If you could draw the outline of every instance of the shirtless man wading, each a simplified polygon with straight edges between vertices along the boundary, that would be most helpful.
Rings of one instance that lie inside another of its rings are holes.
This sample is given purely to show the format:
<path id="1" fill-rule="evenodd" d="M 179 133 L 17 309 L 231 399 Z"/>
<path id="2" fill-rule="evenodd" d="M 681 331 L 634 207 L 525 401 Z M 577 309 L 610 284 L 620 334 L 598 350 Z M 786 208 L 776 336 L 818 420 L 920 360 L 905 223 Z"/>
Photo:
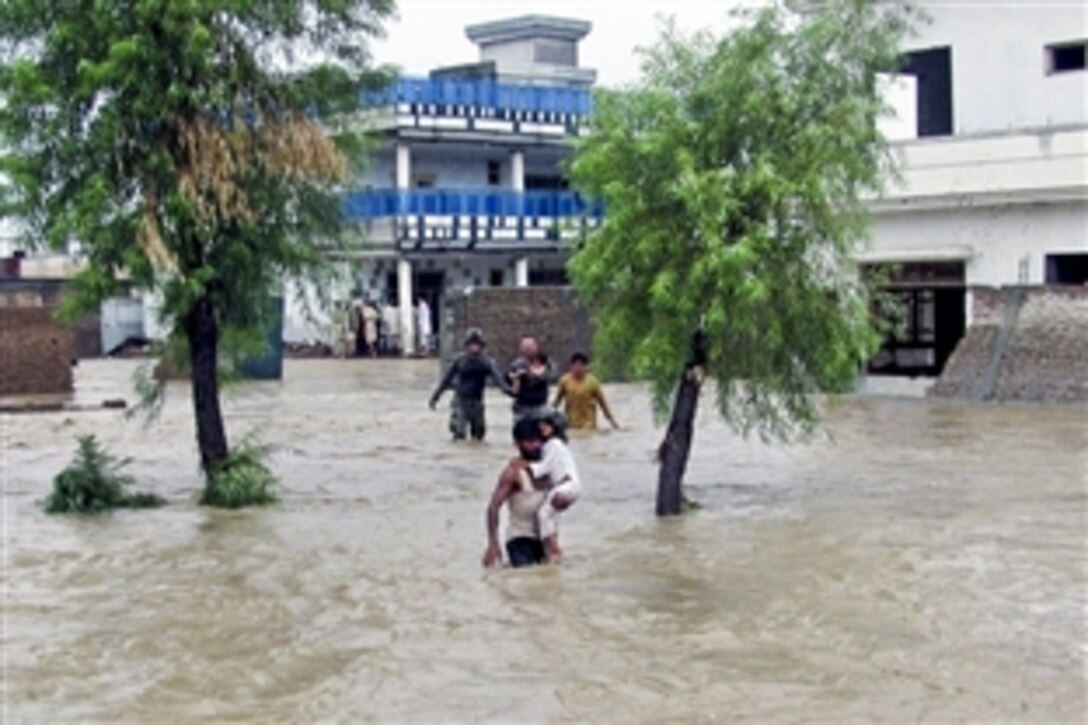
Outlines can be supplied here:
<path id="1" fill-rule="evenodd" d="M 509 518 L 506 545 L 507 558 L 512 568 L 545 563 L 546 552 L 538 531 L 538 514 L 548 495 L 548 490 L 538 489 L 524 473 L 524 467 L 511 463 L 503 472 L 496 486 L 487 510 L 487 524 L 488 546 L 483 558 L 483 566 L 490 567 L 502 562 L 502 550 L 499 543 L 499 512 L 504 504 L 508 506 Z M 538 461 L 542 458 L 543 441 L 537 421 L 526 418 L 514 425 L 514 438 L 521 457 L 526 461 Z"/>

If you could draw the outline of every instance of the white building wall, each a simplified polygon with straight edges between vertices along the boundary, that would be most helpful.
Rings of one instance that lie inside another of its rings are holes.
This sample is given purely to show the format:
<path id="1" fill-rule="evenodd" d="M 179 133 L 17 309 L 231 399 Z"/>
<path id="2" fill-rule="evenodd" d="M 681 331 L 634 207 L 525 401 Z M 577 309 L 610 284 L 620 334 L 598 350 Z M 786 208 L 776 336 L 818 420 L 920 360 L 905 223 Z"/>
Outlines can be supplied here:
<path id="1" fill-rule="evenodd" d="M 872 229 L 875 246 L 863 259 L 905 262 L 963 258 L 965 263 L 967 285 L 1043 284 L 1045 275 L 1045 255 L 1055 253 L 1088 252 L 1088 201 L 1062 203 L 940 209 L 880 214 L 874 218 Z"/>
<path id="2" fill-rule="evenodd" d="M 1017 129 L 1083 124 L 1088 121 L 1088 72 L 1071 72 L 1048 75 L 1045 47 L 1049 44 L 1086 39 L 1088 35 L 1088 3 L 1081 0 L 1024 0 L 1020 2 L 996 2 L 992 0 L 919 0 L 916 4 L 921 6 L 930 19 L 906 45 L 909 50 L 952 45 L 953 124 L 956 134 L 986 133 Z"/>
<path id="3" fill-rule="evenodd" d="M 488 160 L 494 160 L 500 163 L 500 186 L 495 188 L 510 188 L 510 171 L 509 150 L 499 147 L 468 147 L 446 146 L 431 148 L 423 144 L 410 145 L 411 157 L 410 167 L 413 182 L 421 176 L 433 176 L 435 188 L 476 190 L 488 187 Z M 359 184 L 360 188 L 387 189 L 394 188 L 395 162 L 393 155 L 384 151 L 374 155 L 369 166 L 360 177 Z"/>
<path id="4" fill-rule="evenodd" d="M 412 150 L 412 173 L 414 178 L 420 174 L 434 175 L 436 187 L 451 189 L 480 189 L 488 186 L 487 166 L 489 158 L 501 163 L 502 177 L 499 182 L 504 186 L 508 185 L 509 170 L 505 151 L 497 148 L 491 151 L 480 149 L 462 150 L 444 146 L 441 150 L 431 150 L 424 147 L 414 146 Z"/>
<path id="5" fill-rule="evenodd" d="M 510 66 L 521 67 L 532 64 L 534 60 L 534 41 L 530 39 L 521 39 L 513 41 L 489 44 L 480 46 L 480 61 L 494 61 L 500 72 Z"/>
<path id="6" fill-rule="evenodd" d="M 335 342 L 334 313 L 336 301 L 350 301 L 355 281 L 351 264 L 345 263 L 337 265 L 338 275 L 333 281 L 331 287 L 323 290 L 324 298 L 313 283 L 287 284 L 283 290 L 284 305 L 283 340 L 292 343 L 312 343 L 319 342 L 331 345 Z"/>

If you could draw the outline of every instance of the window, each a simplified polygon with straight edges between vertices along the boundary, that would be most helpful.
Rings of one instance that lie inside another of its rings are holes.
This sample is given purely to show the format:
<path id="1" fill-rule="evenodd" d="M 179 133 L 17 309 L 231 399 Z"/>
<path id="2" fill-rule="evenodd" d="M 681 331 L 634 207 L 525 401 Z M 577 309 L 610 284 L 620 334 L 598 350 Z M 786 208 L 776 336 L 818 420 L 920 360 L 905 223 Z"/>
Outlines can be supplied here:
<path id="1" fill-rule="evenodd" d="M 941 47 L 907 53 L 904 58 L 902 73 L 916 78 L 917 106 L 917 137 L 952 135 L 953 131 L 952 62 L 952 52 L 950 47 Z"/>
<path id="2" fill-rule="evenodd" d="M 525 186 L 526 190 L 535 191 L 554 191 L 565 190 L 569 188 L 569 182 L 561 176 L 556 174 L 527 174 L 525 178 Z"/>
<path id="3" fill-rule="evenodd" d="M 1046 283 L 1058 285 L 1088 285 L 1088 254 L 1069 253 L 1071 254 L 1046 254 Z"/>
<path id="4" fill-rule="evenodd" d="M 419 174 L 414 174 L 412 186 L 419 189 L 427 189 L 434 188 L 436 184 L 436 175 L 432 173 L 421 173 Z"/>
<path id="5" fill-rule="evenodd" d="M 494 160 L 489 160 L 487 163 L 487 182 L 489 186 L 497 186 L 501 185 L 501 162 Z"/>
<path id="6" fill-rule="evenodd" d="M 495 268 L 490 270 L 490 287 L 500 287 L 504 286 L 505 276 L 505 270 L 501 268 Z"/>
<path id="7" fill-rule="evenodd" d="M 1054 74 L 1079 71 L 1084 71 L 1088 65 L 1088 41 L 1081 41 L 1050 45 L 1046 49 L 1046 69 L 1048 74 Z"/>
<path id="8" fill-rule="evenodd" d="M 529 286 L 567 286 L 569 282 L 565 269 L 538 269 L 530 270 L 529 281 Z"/>

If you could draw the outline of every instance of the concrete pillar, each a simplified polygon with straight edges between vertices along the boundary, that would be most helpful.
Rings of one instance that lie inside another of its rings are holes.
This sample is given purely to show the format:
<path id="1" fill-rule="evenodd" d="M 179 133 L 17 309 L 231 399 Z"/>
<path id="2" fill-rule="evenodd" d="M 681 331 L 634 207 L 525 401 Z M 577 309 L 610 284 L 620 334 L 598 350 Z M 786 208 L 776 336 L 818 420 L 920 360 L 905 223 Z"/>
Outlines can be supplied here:
<path id="1" fill-rule="evenodd" d="M 398 291 L 401 337 L 401 349 L 404 356 L 413 355 L 416 351 L 416 336 L 414 306 L 413 273 L 411 261 L 400 257 L 397 268 L 398 276 Z"/>
<path id="2" fill-rule="evenodd" d="M 511 188 L 517 192 L 524 192 L 525 188 L 525 165 L 524 152 L 521 150 L 514 150 L 511 154 L 510 160 L 511 164 Z"/>
<path id="3" fill-rule="evenodd" d="M 515 287 L 529 287 L 529 261 L 528 257 L 522 257 L 516 260 L 515 269 Z"/>
<path id="4" fill-rule="evenodd" d="M 396 187 L 399 190 L 409 190 L 411 182 L 411 154 L 410 147 L 404 143 L 398 143 L 396 146 L 396 177 L 395 175 Z"/>
<path id="5" fill-rule="evenodd" d="M 520 150 L 514 150 L 511 154 L 511 186 L 514 191 L 524 194 L 525 188 L 525 167 L 524 152 Z M 522 257 L 516 260 L 515 271 L 515 287 L 529 287 L 529 257 Z"/>

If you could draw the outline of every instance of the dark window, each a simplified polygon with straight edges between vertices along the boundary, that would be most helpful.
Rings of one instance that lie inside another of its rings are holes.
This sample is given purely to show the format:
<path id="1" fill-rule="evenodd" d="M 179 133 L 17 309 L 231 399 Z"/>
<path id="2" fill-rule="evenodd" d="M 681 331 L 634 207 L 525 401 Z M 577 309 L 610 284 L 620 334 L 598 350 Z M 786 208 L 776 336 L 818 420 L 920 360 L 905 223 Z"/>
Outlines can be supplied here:
<path id="1" fill-rule="evenodd" d="M 388 272 L 386 278 L 386 300 L 389 305 L 394 307 L 399 306 L 399 295 L 398 276 L 396 272 Z"/>
<path id="2" fill-rule="evenodd" d="M 499 186 L 501 183 L 501 165 L 499 161 L 489 160 L 487 163 L 487 182 L 489 186 Z"/>
<path id="3" fill-rule="evenodd" d="M 500 268 L 490 270 L 490 287 L 503 287 L 505 280 L 505 271 Z"/>
<path id="4" fill-rule="evenodd" d="M 529 286 L 567 286 L 569 282 L 565 269 L 542 269 L 530 270 L 529 281 Z"/>
<path id="5" fill-rule="evenodd" d="M 912 52 L 905 55 L 902 73 L 915 77 L 917 88 L 917 133 L 918 137 L 951 135 L 953 131 L 952 56 L 950 47 L 942 47 Z"/>
<path id="6" fill-rule="evenodd" d="M 1047 58 L 1047 72 L 1051 74 L 1086 70 L 1088 58 L 1088 41 L 1079 41 L 1072 43 L 1066 43 L 1047 46 L 1046 52 Z"/>
<path id="7" fill-rule="evenodd" d="M 561 176 L 556 174 L 527 174 L 525 178 L 525 189 L 531 191 L 554 191 L 565 190 L 569 188 L 569 182 Z"/>
<path id="8" fill-rule="evenodd" d="M 1064 285 L 1083 285 L 1088 284 L 1088 254 L 1048 254 L 1046 258 L 1046 283 Z"/>

